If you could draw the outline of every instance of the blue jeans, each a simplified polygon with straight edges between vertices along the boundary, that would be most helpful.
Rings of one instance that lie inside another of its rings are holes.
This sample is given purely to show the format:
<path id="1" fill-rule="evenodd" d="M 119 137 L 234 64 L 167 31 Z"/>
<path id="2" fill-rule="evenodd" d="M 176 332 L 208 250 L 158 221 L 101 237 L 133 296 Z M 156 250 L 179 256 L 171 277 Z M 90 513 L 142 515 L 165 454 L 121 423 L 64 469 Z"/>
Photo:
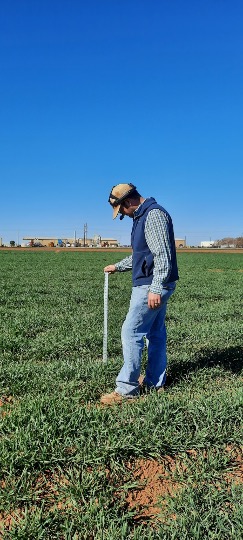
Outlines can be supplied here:
<path id="1" fill-rule="evenodd" d="M 131 397 L 139 394 L 139 387 L 138 378 L 140 374 L 142 353 L 145 344 L 144 339 L 145 337 L 148 350 L 148 359 L 144 383 L 147 387 L 158 388 L 164 385 L 166 378 L 166 367 L 167 363 L 166 348 L 166 331 L 165 322 L 167 303 L 169 298 L 175 290 L 175 283 L 170 283 L 167 288 L 163 288 L 161 299 L 161 304 L 159 308 L 154 309 L 148 308 L 148 299 L 149 285 L 133 287 L 131 297 L 129 310 L 122 327 L 121 337 L 122 341 L 124 363 L 122 368 L 116 379 L 116 392 L 127 397 Z"/>

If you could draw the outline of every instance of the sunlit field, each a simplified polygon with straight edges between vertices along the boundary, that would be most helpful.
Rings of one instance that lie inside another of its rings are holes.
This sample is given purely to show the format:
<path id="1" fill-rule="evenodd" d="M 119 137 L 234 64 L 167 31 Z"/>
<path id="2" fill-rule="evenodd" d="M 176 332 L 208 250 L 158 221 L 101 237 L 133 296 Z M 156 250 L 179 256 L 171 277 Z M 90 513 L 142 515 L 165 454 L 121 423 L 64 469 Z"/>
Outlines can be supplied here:
<path id="1" fill-rule="evenodd" d="M 122 259 L 127 254 L 106 252 L 18 251 L 1 249 L 0 254 L 1 271 L 0 302 L 1 331 L 0 416 L 0 539 L 98 540 L 203 539 L 241 539 L 243 535 L 242 496 L 242 308 L 241 304 L 243 255 L 230 253 L 178 253 L 180 280 L 168 306 L 167 319 L 168 349 L 168 376 L 164 394 L 150 393 L 131 403 L 106 407 L 100 406 L 99 400 L 102 393 L 114 390 L 115 377 L 122 363 L 120 329 L 128 308 L 131 288 L 131 273 L 116 274 L 109 277 L 108 362 L 102 362 L 104 266 Z M 144 350 L 142 373 L 146 362 L 146 350 Z"/>

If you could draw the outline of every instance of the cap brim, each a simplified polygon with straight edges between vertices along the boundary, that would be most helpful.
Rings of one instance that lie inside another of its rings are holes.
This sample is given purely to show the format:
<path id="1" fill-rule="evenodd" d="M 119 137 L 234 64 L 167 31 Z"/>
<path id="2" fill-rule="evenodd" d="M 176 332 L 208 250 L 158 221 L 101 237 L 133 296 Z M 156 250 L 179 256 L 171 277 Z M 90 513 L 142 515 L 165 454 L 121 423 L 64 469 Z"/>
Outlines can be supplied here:
<path id="1" fill-rule="evenodd" d="M 113 219 L 114 219 L 116 218 L 118 214 L 120 209 L 120 205 L 119 205 L 115 207 L 114 206 L 113 213 Z"/>

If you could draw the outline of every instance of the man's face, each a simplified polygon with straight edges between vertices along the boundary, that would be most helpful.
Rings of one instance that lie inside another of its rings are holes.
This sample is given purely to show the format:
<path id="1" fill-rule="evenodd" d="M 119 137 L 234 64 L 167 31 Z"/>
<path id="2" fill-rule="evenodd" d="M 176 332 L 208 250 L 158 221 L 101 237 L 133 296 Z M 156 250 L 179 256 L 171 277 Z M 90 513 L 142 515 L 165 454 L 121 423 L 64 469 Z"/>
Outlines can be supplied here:
<path id="1" fill-rule="evenodd" d="M 121 202 L 119 213 L 125 216 L 127 216 L 131 218 L 133 218 L 133 215 L 136 208 L 137 207 L 133 206 L 130 199 L 125 199 L 125 200 Z"/>

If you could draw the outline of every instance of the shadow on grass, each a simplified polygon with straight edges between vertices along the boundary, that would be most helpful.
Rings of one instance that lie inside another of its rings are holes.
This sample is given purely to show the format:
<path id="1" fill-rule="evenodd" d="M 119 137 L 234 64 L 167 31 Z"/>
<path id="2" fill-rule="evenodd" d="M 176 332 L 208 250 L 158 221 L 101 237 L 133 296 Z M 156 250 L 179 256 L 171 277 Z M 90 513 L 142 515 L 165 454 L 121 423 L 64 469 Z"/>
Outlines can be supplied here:
<path id="1" fill-rule="evenodd" d="M 205 349 L 197 354 L 194 359 L 176 363 L 171 363 L 165 386 L 170 386 L 183 379 L 187 376 L 199 370 L 207 368 L 221 367 L 227 371 L 230 371 L 234 374 L 239 374 L 242 370 L 243 347 L 238 346 L 236 347 L 232 347 L 222 350 L 213 350 Z"/>

